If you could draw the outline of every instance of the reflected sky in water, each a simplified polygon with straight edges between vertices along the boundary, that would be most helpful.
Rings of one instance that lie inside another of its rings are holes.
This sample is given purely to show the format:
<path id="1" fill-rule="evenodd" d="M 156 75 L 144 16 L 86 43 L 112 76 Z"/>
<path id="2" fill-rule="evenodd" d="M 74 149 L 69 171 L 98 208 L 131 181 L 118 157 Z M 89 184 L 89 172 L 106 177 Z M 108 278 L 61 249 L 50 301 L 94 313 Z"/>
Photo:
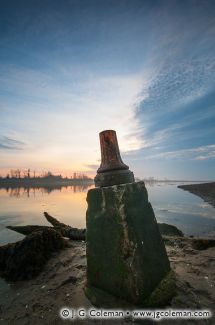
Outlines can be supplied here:
<path id="1" fill-rule="evenodd" d="M 158 222 L 162 222 L 175 225 L 187 235 L 201 236 L 208 237 L 215 237 L 215 210 L 212 206 L 205 202 L 199 197 L 193 194 L 178 188 L 177 189 L 178 183 L 174 184 L 157 183 L 155 186 L 149 186 L 149 184 L 146 184 L 149 196 L 149 200 L 151 201 L 156 217 Z"/>
<path id="2" fill-rule="evenodd" d="M 68 187 L 63 187 L 60 189 L 51 190 L 42 188 L 38 189 L 25 189 L 21 188 L 17 189 L 8 189 L 8 192 L 4 189 L 0 189 L 0 244 L 14 241 L 23 238 L 23 236 L 5 228 L 6 225 L 25 225 L 29 224 L 44 225 L 50 225 L 43 216 L 43 212 L 46 211 L 64 223 L 80 228 L 85 226 L 85 217 L 87 205 L 86 198 L 87 190 L 91 187 L 87 186 L 70 186 Z"/>
<path id="3" fill-rule="evenodd" d="M 72 226 L 81 228 L 85 227 L 85 219 L 87 204 L 86 199 L 87 191 L 94 186 L 71 186 L 58 189 L 25 189 L 21 188 L 11 189 L 0 189 L 0 245 L 18 240 L 23 238 L 23 236 L 5 228 L 8 225 L 25 225 L 29 224 L 46 225 L 50 225 L 43 216 L 43 212 L 45 211 L 57 218 L 62 222 Z M 178 183 L 176 184 L 157 183 L 153 184 L 146 183 L 150 201 L 154 209 L 156 217 L 158 222 L 163 222 L 175 225 L 187 235 L 202 236 L 214 237 L 215 233 L 215 209 L 200 198 L 190 193 L 177 188 Z"/>

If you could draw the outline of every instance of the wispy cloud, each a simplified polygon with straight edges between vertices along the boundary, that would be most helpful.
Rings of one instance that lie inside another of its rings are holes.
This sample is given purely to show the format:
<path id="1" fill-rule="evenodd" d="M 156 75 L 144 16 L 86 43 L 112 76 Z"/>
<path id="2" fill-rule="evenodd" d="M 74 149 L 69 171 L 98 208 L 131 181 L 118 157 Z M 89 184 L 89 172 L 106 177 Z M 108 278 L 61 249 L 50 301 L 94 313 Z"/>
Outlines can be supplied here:
<path id="1" fill-rule="evenodd" d="M 182 150 L 168 151 L 161 152 L 157 154 L 149 155 L 145 158 L 148 159 L 155 159 L 159 158 L 170 159 L 178 159 L 201 160 L 205 160 L 213 158 L 215 158 L 215 144 L 211 145 L 210 145 L 193 148 L 186 149 Z"/>
<path id="2" fill-rule="evenodd" d="M 26 144 L 23 142 L 16 139 L 11 138 L 6 136 L 2 136 L 1 138 L 0 136 L 0 149 L 5 150 L 3 149 L 8 150 L 23 150 Z"/>
<path id="3" fill-rule="evenodd" d="M 160 15 L 158 21 L 162 20 L 168 22 L 160 30 L 156 29 L 153 33 L 157 43 L 152 49 L 147 68 L 148 79 L 143 85 L 142 91 L 140 94 L 140 100 L 136 106 L 136 117 L 138 121 L 139 131 L 139 137 L 143 143 L 138 155 L 144 154 L 144 149 L 152 149 L 147 151 L 150 158 L 154 157 L 178 158 L 184 151 L 191 154 L 190 147 L 203 148 L 210 148 L 211 142 L 215 135 L 214 125 L 215 121 L 215 112 L 214 108 L 215 94 L 215 84 L 214 80 L 215 70 L 215 47 L 211 37 L 215 35 L 214 22 L 214 16 L 199 4 L 192 13 L 192 19 L 190 19 L 188 10 L 183 15 L 178 14 L 176 9 L 177 5 L 173 2 L 166 11 L 160 11 Z M 206 154 L 195 158 L 198 159 L 204 159 L 215 158 L 212 152 L 211 154 L 204 152 Z M 161 151 L 155 155 L 154 151 Z M 171 18 L 169 15 L 171 11 Z"/>
<path id="4" fill-rule="evenodd" d="M 96 164 L 86 164 L 85 166 L 91 171 L 96 172 L 97 168 L 98 170 L 99 164 L 100 163 Z"/>

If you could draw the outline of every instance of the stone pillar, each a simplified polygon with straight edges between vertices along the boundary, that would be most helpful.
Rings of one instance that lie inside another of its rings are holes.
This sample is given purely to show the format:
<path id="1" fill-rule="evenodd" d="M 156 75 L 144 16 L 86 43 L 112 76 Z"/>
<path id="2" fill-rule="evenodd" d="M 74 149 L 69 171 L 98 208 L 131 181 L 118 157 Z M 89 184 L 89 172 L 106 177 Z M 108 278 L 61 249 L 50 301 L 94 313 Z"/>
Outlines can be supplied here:
<path id="1" fill-rule="evenodd" d="M 173 282 L 170 270 L 170 266 L 163 241 L 159 231 L 158 227 L 152 207 L 148 199 L 147 191 L 143 182 L 134 182 L 133 173 L 131 173 L 126 165 L 122 162 L 119 151 L 115 131 L 105 131 L 100 134 L 102 158 L 101 163 L 95 182 L 98 187 L 88 191 L 87 199 L 88 207 L 86 216 L 87 226 L 87 284 L 85 292 L 88 297 L 95 305 L 116 307 L 116 303 L 109 303 L 117 300 L 103 297 L 113 297 L 119 301 L 126 301 L 134 305 L 145 306 L 159 306 L 163 305 L 169 301 L 173 294 Z M 127 176 L 117 177 L 117 172 L 126 171 L 130 173 Z M 99 174 L 111 173 L 114 172 L 110 178 L 105 175 L 101 179 Z M 117 185 L 112 184 L 115 179 Z M 157 292 L 163 291 L 161 295 Z M 126 183 L 127 178 L 130 182 Z M 110 180 L 111 187 L 108 185 Z M 113 156 L 113 160 L 109 159 Z"/>

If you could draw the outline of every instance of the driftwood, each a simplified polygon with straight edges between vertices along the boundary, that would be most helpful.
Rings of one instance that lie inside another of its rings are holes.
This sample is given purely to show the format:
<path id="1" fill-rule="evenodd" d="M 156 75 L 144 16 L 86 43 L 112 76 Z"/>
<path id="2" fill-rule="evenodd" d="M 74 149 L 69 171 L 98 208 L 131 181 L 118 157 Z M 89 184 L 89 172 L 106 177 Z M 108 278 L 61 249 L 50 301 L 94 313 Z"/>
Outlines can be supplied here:
<path id="1" fill-rule="evenodd" d="M 61 222 L 44 211 L 44 215 L 47 220 L 52 226 L 29 225 L 23 226 L 8 226 L 7 228 L 27 236 L 24 239 L 15 243 L 0 246 L 0 275 L 9 280 L 16 281 L 16 280 L 29 279 L 38 274 L 42 269 L 47 260 L 51 257 L 51 253 L 68 246 L 68 242 L 62 237 L 66 237 L 72 240 L 86 240 L 86 229 L 82 229 L 74 228 Z M 183 237 L 183 233 L 174 226 L 172 226 L 165 224 L 158 224 L 161 233 L 165 242 L 174 245 L 176 244 L 182 247 L 185 245 L 185 241 L 191 242 L 193 248 L 199 250 L 215 246 L 215 241 L 213 240 L 196 239 Z"/>
<path id="2" fill-rule="evenodd" d="M 67 241 L 62 237 L 62 235 L 51 227 L 44 227 L 43 231 L 39 230 L 35 231 L 28 235 L 22 240 L 15 243 L 8 244 L 0 247 L 0 275 L 6 279 L 12 281 L 22 280 L 26 279 L 30 279 L 35 276 L 40 272 L 47 261 L 52 255 L 55 252 L 64 248 L 68 247 Z"/>
<path id="3" fill-rule="evenodd" d="M 53 227 L 45 226 L 32 225 L 20 226 L 7 226 L 8 229 L 15 231 L 24 235 L 28 235 L 36 231 L 48 229 L 53 229 L 58 232 L 64 237 L 66 237 L 72 240 L 85 240 L 86 236 L 86 229 L 82 229 L 74 228 L 70 226 L 60 222 L 46 212 L 44 212 L 44 215 L 48 222 L 52 224 Z"/>
<path id="4" fill-rule="evenodd" d="M 44 215 L 46 219 L 53 227 L 47 226 L 31 225 L 21 226 L 7 226 L 8 229 L 15 231 L 24 235 L 28 235 L 36 231 L 48 229 L 53 229 L 60 233 L 63 237 L 66 237 L 72 240 L 85 240 L 86 238 L 86 229 L 82 229 L 74 228 L 70 226 L 60 222 L 55 218 L 50 215 L 46 212 L 44 212 Z M 174 226 L 163 223 L 162 224 L 158 224 L 159 228 L 160 231 L 162 235 L 177 236 L 183 236 L 183 233 Z"/>
<path id="5" fill-rule="evenodd" d="M 43 268 L 46 262 L 51 257 L 51 253 L 64 248 L 68 245 L 64 237 L 66 237 L 72 240 L 85 240 L 86 234 L 86 229 L 82 229 L 74 228 L 58 221 L 58 220 L 51 216 L 45 211 L 44 215 L 47 220 L 52 226 L 29 225 L 23 226 L 7 226 L 7 228 L 27 236 L 23 240 L 2 246 L 0 246 L 0 275 L 8 280 L 17 281 L 17 280 L 30 279 L 39 273 Z"/>
<path id="6" fill-rule="evenodd" d="M 45 226 L 31 225 L 28 225 L 24 226 L 9 226 L 5 227 L 11 230 L 15 231 L 19 233 L 27 236 L 28 235 L 36 231 L 42 231 L 40 230 L 51 229 L 49 228 L 53 229 L 53 227 Z"/>

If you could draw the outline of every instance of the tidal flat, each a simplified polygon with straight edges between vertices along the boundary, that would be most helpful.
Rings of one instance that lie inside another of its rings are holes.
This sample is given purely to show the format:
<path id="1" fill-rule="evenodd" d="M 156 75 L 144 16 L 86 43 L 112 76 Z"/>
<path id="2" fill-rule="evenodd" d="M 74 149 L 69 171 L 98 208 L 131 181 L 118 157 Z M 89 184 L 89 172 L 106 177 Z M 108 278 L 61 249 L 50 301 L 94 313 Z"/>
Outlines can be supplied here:
<path id="1" fill-rule="evenodd" d="M 176 184 L 162 184 L 151 186 L 146 185 L 149 193 L 149 199 L 152 203 L 158 222 L 174 224 L 185 233 L 185 237 L 173 236 L 163 236 L 171 266 L 176 275 L 177 294 L 166 308 L 179 309 L 210 309 L 214 315 L 215 297 L 215 277 L 214 273 L 215 261 L 215 247 L 207 247 L 207 240 L 198 246 L 193 245 L 196 239 L 188 237 L 196 233 L 198 237 L 213 238 L 212 234 L 214 230 L 214 208 L 197 196 L 177 188 Z M 34 278 L 26 281 L 8 282 L 0 278 L 0 323 L 5 324 L 60 324 L 64 323 L 59 314 L 61 307 L 78 308 L 89 308 L 93 307 L 84 294 L 84 289 L 86 282 L 86 245 L 84 241 L 68 241 L 69 247 L 57 253 L 53 253 L 40 274 Z M 83 193 L 73 188 L 67 188 L 60 191 L 55 191 L 50 193 L 42 192 L 18 193 L 18 196 L 10 196 L 4 192 L 2 198 L 2 202 L 10 215 L 10 218 L 2 218 L 4 231 L 11 234 L 11 241 L 22 239 L 22 235 L 17 239 L 15 233 L 4 228 L 5 225 L 19 225 L 19 215 L 15 213 L 15 207 L 20 213 L 26 204 L 21 220 L 21 224 L 36 224 L 45 225 L 41 212 L 45 206 L 51 207 L 51 211 L 57 211 L 57 216 L 62 214 L 64 218 L 58 218 L 66 223 L 80 227 L 85 226 L 84 219 L 86 188 Z M 196 324 L 214 324 L 214 317 L 206 320 L 195 320 Z M 132 320 L 124 320 L 110 321 L 114 324 L 133 324 Z M 84 324 L 101 324 L 101 320 L 85 320 Z M 175 320 L 174 324 L 184 324 L 184 320 Z M 172 320 L 159 321 L 165 324 L 172 324 Z M 190 325 L 195 322 L 187 319 L 185 323 Z M 83 321 L 75 320 L 75 324 L 83 324 Z M 10 212 L 10 210 L 14 203 L 14 211 Z M 82 220 L 78 218 L 79 214 L 83 215 Z M 5 241 L 9 242 L 5 235 Z"/>
<path id="2" fill-rule="evenodd" d="M 70 247 L 65 249 L 58 253 L 54 254 L 52 258 L 48 261 L 43 270 L 36 278 L 26 281 L 20 281 L 13 284 L 7 283 L 2 279 L 0 280 L 1 286 L 0 307 L 0 322 L 5 325 L 14 324 L 19 325 L 36 324 L 63 324 L 64 322 L 59 315 L 60 309 L 64 307 L 75 308 L 91 308 L 93 307 L 84 294 L 84 289 L 86 282 L 86 247 L 85 242 L 70 241 Z M 214 272 L 215 262 L 215 247 L 202 250 L 197 250 L 192 247 L 192 239 L 183 237 L 173 237 L 165 236 L 164 239 L 171 266 L 176 275 L 177 294 L 166 308 L 179 309 L 209 309 L 214 315 L 215 297 L 215 276 Z M 206 320 L 195 320 L 195 324 L 214 324 L 214 317 Z M 110 320 L 114 324 L 133 324 L 132 320 Z M 98 320 L 85 320 L 84 324 L 103 324 Z M 171 325 L 173 320 L 161 320 L 159 323 Z M 184 320 L 174 320 L 174 324 L 184 324 Z M 83 321 L 76 319 L 75 324 L 83 324 Z M 187 319 L 186 324 L 194 324 L 194 321 Z"/>

